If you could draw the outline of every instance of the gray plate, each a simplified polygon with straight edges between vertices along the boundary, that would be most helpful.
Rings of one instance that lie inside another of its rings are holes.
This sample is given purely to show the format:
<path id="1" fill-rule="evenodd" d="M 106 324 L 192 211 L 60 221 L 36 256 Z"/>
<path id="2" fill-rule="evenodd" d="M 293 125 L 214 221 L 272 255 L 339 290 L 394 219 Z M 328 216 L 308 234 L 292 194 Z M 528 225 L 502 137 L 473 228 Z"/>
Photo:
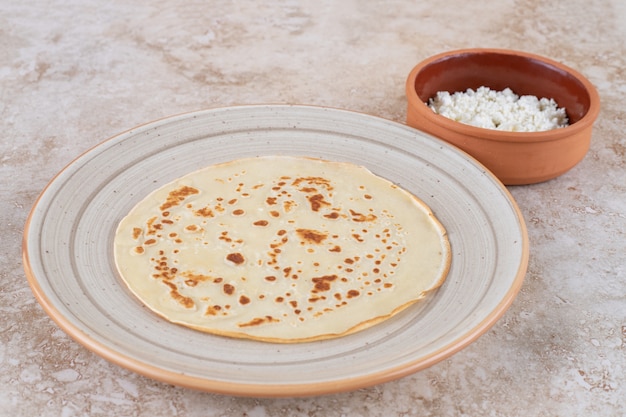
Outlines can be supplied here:
<path id="1" fill-rule="evenodd" d="M 509 306 L 521 287 L 528 261 L 528 241 L 523 218 L 508 191 L 492 174 L 468 155 L 443 142 L 404 125 L 376 117 L 343 110 L 305 106 L 265 105 L 223 108 L 178 115 L 132 129 L 106 141 L 77 158 L 49 183 L 32 209 L 24 234 L 24 265 L 34 295 L 54 321 L 79 343 L 114 363 L 157 380 L 211 392 L 249 396 L 293 396 L 316 395 L 351 390 L 399 378 L 432 365 L 462 349 L 490 328 Z M 169 323 L 143 306 L 126 288 L 117 275 L 112 253 L 114 233 L 118 223 L 138 201 L 156 188 L 196 169 L 237 158 L 276 154 L 313 157 L 359 164 L 403 187 L 424 201 L 447 229 L 452 249 L 452 263 L 447 280 L 436 293 L 383 323 L 356 334 L 332 340 L 295 344 L 274 344 L 214 336 Z"/>

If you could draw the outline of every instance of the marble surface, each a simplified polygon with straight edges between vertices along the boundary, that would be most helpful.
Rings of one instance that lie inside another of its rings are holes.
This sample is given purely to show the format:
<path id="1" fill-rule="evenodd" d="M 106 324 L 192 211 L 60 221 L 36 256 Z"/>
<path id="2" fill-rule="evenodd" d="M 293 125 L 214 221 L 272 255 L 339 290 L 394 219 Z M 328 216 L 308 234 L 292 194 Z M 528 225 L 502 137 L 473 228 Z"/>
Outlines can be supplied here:
<path id="1" fill-rule="evenodd" d="M 233 0 L 139 2 L 86 0 L 11 2 L 0 1 L 0 308 L 0 415 L 13 416 L 474 416 L 621 416 L 626 408 L 626 112 L 623 103 L 626 86 L 626 4 L 620 0 L 571 0 L 567 2 L 516 0 L 485 3 L 450 0 L 446 2 L 286 0 L 253 3 Z M 602 105 L 588 156 L 571 171 L 552 181 L 530 186 L 509 187 L 527 222 L 531 246 L 529 270 L 521 292 L 507 313 L 491 330 L 458 354 L 422 372 L 375 387 L 322 397 L 267 399 L 229 397 L 194 391 L 150 380 L 105 361 L 73 341 L 47 317 L 29 289 L 21 260 L 21 235 L 28 212 L 44 185 L 77 155 L 111 136 L 145 122 L 186 111 L 241 104 L 276 103 L 310 104 L 350 109 L 404 122 L 405 114 L 404 80 L 416 62 L 441 51 L 467 47 L 499 47 L 525 50 L 554 58 L 583 72 L 599 89 Z"/>

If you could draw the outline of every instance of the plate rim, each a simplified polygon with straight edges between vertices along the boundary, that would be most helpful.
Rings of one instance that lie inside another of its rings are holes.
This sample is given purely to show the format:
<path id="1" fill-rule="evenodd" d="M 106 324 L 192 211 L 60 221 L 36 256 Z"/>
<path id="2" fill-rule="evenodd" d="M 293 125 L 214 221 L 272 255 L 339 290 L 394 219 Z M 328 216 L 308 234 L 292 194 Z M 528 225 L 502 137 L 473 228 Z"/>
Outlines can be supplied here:
<path id="1" fill-rule="evenodd" d="M 404 377 L 427 368 L 449 357 L 468 346 L 489 330 L 505 313 L 513 302 L 521 288 L 527 271 L 529 258 L 529 241 L 527 229 L 522 213 L 512 195 L 499 179 L 474 158 L 456 147 L 433 136 L 392 120 L 356 111 L 323 106 L 280 104 L 259 104 L 209 108 L 181 113 L 163 117 L 138 125 L 114 135 L 98 143 L 79 154 L 61 169 L 44 187 L 34 202 L 26 220 L 22 237 L 22 258 L 25 275 L 35 297 L 46 313 L 56 324 L 76 342 L 101 357 L 121 367 L 142 375 L 162 382 L 193 389 L 227 395 L 254 397 L 301 397 L 323 395 L 350 391 L 387 382 Z M 117 140 L 122 140 L 136 130 L 205 113 L 256 108 L 311 109 L 357 115 L 391 124 L 420 134 L 460 153 L 470 162 L 481 168 L 499 188 L 503 195 L 508 201 L 518 222 L 521 241 L 521 257 L 517 272 L 504 296 L 493 310 L 480 322 L 454 341 L 432 353 L 412 360 L 407 364 L 400 365 L 359 376 L 313 383 L 277 384 L 239 383 L 234 382 L 214 380 L 178 373 L 136 360 L 91 338 L 54 306 L 35 275 L 29 254 L 29 236 L 33 220 L 43 198 L 60 177 L 84 157 L 100 148 Z"/>

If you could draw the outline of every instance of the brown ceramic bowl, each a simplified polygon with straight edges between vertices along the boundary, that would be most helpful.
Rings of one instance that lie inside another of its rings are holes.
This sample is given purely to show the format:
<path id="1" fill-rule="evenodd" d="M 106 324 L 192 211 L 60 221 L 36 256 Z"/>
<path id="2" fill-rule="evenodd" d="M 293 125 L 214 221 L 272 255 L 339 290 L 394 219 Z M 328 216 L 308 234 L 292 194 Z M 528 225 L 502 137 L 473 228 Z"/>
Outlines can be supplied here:
<path id="1" fill-rule="evenodd" d="M 506 185 L 537 183 L 554 178 L 566 172 L 582 160 L 589 148 L 593 123 L 598 116 L 600 105 L 597 90 L 584 76 L 561 63 L 529 53 L 498 49 L 467 49 L 443 53 L 427 59 L 414 67 L 407 80 L 406 93 L 408 101 L 407 124 L 445 140 L 464 150 L 484 165 Z M 483 86 L 499 91 L 508 87 L 519 95 L 533 95 L 539 97 L 553 98 L 559 107 L 565 107 L 570 124 L 566 127 L 540 132 L 510 132 L 476 127 L 457 122 L 435 113 L 427 105 L 428 100 L 441 91 L 455 92 L 476 89 Z"/>

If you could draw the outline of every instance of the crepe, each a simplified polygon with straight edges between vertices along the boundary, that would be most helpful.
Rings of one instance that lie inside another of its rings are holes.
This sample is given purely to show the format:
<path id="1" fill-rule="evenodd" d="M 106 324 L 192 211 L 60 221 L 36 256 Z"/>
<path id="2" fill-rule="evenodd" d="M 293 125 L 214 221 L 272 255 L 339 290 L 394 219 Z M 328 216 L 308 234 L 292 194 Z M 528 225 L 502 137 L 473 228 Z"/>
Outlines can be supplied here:
<path id="1" fill-rule="evenodd" d="M 213 334 L 280 343 L 313 341 L 343 336 L 374 325 L 398 313 L 442 284 L 450 267 L 451 253 L 445 229 L 423 202 L 398 186 L 355 164 L 299 157 L 270 156 L 240 159 L 195 171 L 160 188 L 141 200 L 119 224 L 114 241 L 115 262 L 121 278 L 136 297 L 152 310 L 169 321 Z"/>

